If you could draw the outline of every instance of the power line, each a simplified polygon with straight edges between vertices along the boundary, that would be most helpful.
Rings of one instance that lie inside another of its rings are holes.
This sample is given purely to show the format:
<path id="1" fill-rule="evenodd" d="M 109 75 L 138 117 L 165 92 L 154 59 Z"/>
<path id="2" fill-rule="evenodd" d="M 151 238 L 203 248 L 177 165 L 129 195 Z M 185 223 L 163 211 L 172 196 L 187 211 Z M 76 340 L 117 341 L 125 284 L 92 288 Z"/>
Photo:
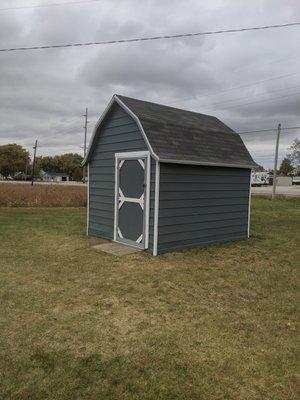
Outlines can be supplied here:
<path id="1" fill-rule="evenodd" d="M 0 8 L 0 12 L 3 11 L 19 10 L 23 9 L 27 9 L 40 8 L 56 6 L 62 6 L 75 5 L 88 3 L 99 2 L 104 0 L 90 0 L 82 1 L 78 0 L 78 1 L 65 2 L 53 3 L 41 4 L 37 5 L 25 6 L 9 7 L 5 8 Z"/>
<path id="2" fill-rule="evenodd" d="M 246 100 L 250 98 L 263 97 L 268 96 L 270 92 L 271 93 L 275 93 L 284 91 L 292 89 L 299 88 L 300 86 L 300 85 L 293 86 L 287 87 L 275 90 L 268 91 L 267 93 L 256 94 L 256 95 L 244 97 L 240 97 L 232 99 L 229 99 L 214 103 L 211 103 L 210 106 L 216 106 L 224 104 L 226 104 L 234 102 L 241 100 Z"/>
<path id="3" fill-rule="evenodd" d="M 223 108 L 225 107 L 220 107 L 226 110 L 231 109 L 239 108 L 252 104 L 259 103 L 263 102 L 268 101 L 268 102 L 283 98 L 285 98 L 293 96 L 300 94 L 300 92 L 297 92 L 286 95 L 268 98 L 261 100 L 254 101 L 240 104 L 237 104 L 229 107 Z"/>
<path id="4" fill-rule="evenodd" d="M 259 84 L 275 80 L 280 79 L 287 77 L 296 75 L 300 73 L 300 72 L 293 72 L 295 73 L 291 73 L 283 75 L 277 76 L 270 78 L 254 82 L 250 84 L 243 85 L 237 86 L 212 93 L 207 93 L 200 96 L 199 97 L 213 96 L 225 92 L 238 89 L 254 86 Z"/>
<path id="5" fill-rule="evenodd" d="M 291 73 L 270 78 L 258 81 L 253 82 L 249 84 L 237 86 L 211 93 L 207 92 L 200 96 L 181 99 L 175 102 L 168 102 L 168 104 L 178 104 L 178 101 L 182 102 L 183 101 L 195 100 L 207 97 L 208 96 L 215 96 L 221 94 L 219 93 L 224 93 L 230 91 L 239 89 L 244 88 L 255 86 L 260 84 L 263 83 L 288 77 L 300 74 L 299 70 L 298 72 Z"/>
<path id="6" fill-rule="evenodd" d="M 267 132 L 272 132 L 277 131 L 277 128 L 271 128 L 273 129 L 268 129 L 254 130 L 250 131 L 236 132 L 241 135 L 242 134 L 256 133 Z M 289 130 L 300 129 L 300 126 L 295 126 L 291 127 L 282 127 L 281 130 Z"/>
<path id="7" fill-rule="evenodd" d="M 281 130 L 287 130 L 300 129 L 300 126 L 297 126 L 293 127 L 282 127 Z"/>
<path id="8" fill-rule="evenodd" d="M 105 41 L 94 42 L 76 43 L 72 43 L 57 45 L 47 45 L 27 47 L 5 48 L 0 49 L 0 52 L 25 51 L 31 50 L 48 49 L 89 46 L 116 44 L 138 42 L 180 38 L 191 37 L 220 34 L 241 32 L 250 31 L 271 29 L 287 27 L 296 26 L 300 25 L 300 21 L 291 23 L 253 27 L 234 29 L 212 31 L 191 33 L 168 35 L 136 38 Z"/>
<path id="9" fill-rule="evenodd" d="M 256 69 L 257 65 L 261 66 L 268 65 L 276 63 L 276 64 L 284 62 L 287 63 L 287 61 L 298 59 L 299 59 L 299 55 L 295 56 L 294 54 L 293 56 L 289 56 L 283 57 L 279 59 L 274 59 L 270 61 L 264 61 L 259 58 L 258 60 L 257 58 L 257 63 L 255 64 L 256 65 L 252 64 L 245 66 L 232 69 L 232 72 L 241 72 L 251 70 L 253 70 L 253 67 L 255 66 Z"/>

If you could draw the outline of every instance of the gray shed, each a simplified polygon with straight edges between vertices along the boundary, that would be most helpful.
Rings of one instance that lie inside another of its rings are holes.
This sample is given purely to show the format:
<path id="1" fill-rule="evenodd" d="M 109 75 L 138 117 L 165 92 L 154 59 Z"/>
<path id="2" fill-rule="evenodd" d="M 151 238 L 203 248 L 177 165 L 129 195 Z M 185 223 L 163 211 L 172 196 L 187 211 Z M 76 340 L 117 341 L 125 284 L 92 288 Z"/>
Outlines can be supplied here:
<path id="1" fill-rule="evenodd" d="M 88 167 L 89 184 L 88 191 L 87 234 L 145 249 L 154 255 L 196 246 L 201 246 L 233 240 L 245 239 L 249 236 L 251 168 L 256 166 L 239 135 L 215 117 L 117 95 L 114 95 L 95 127 L 86 157 L 82 163 Z"/>

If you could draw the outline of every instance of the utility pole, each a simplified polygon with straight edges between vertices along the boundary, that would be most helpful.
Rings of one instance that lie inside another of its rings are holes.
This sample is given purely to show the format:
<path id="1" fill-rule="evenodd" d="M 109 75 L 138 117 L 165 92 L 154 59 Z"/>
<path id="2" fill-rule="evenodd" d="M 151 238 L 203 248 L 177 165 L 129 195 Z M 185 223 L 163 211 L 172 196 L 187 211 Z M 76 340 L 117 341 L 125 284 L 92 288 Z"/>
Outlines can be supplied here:
<path id="1" fill-rule="evenodd" d="M 36 139 L 35 144 L 34 148 L 33 146 L 34 152 L 33 162 L 32 171 L 32 179 L 31 184 L 33 187 L 34 181 L 34 175 L 35 169 L 36 155 L 37 145 L 38 141 Z"/>
<path id="2" fill-rule="evenodd" d="M 276 191 L 276 186 L 277 170 L 278 154 L 279 144 L 281 129 L 281 125 L 279 122 L 277 130 L 277 135 L 275 153 L 274 165 L 273 178 L 273 184 L 272 199 L 276 198 L 275 197 Z"/>
<path id="3" fill-rule="evenodd" d="M 88 117 L 88 108 L 86 108 L 86 113 L 82 116 L 85 117 L 84 134 L 84 149 L 83 147 L 84 153 L 84 158 L 86 157 L 87 145 L 87 135 Z M 83 179 L 85 183 L 86 177 L 86 167 L 84 167 L 83 170 Z"/>
<path id="4" fill-rule="evenodd" d="M 25 175 L 25 181 L 27 181 L 28 167 L 28 160 L 26 160 Z"/>

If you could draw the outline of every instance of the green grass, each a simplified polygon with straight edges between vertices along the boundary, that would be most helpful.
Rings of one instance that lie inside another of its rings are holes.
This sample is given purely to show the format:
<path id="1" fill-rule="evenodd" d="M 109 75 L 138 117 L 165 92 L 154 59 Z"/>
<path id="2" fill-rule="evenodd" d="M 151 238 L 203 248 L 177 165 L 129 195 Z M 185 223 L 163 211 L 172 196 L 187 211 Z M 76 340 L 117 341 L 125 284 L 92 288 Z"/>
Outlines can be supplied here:
<path id="1" fill-rule="evenodd" d="M 85 400 L 120 399 L 124 400 L 191 399 L 298 399 L 300 395 L 297 371 L 297 309 L 299 288 L 300 200 L 271 200 L 255 198 L 253 202 L 252 236 L 249 240 L 154 257 L 141 253 L 120 258 L 95 252 L 91 247 L 92 240 L 85 237 L 85 209 L 76 208 L 36 209 L 22 208 L 0 208 L 0 399 L 34 399 Z"/>

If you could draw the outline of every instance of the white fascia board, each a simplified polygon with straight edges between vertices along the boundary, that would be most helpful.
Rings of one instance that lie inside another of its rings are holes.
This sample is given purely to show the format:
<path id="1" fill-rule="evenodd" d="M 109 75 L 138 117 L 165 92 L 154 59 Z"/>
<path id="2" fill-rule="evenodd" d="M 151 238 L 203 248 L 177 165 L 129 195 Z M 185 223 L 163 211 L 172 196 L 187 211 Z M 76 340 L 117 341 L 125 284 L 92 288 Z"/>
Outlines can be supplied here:
<path id="1" fill-rule="evenodd" d="M 128 159 L 132 158 L 134 159 L 138 159 L 139 157 L 143 158 L 147 158 L 149 155 L 149 151 L 136 151 L 132 152 L 128 151 L 129 152 L 125 152 L 115 153 L 115 158 Z"/>

